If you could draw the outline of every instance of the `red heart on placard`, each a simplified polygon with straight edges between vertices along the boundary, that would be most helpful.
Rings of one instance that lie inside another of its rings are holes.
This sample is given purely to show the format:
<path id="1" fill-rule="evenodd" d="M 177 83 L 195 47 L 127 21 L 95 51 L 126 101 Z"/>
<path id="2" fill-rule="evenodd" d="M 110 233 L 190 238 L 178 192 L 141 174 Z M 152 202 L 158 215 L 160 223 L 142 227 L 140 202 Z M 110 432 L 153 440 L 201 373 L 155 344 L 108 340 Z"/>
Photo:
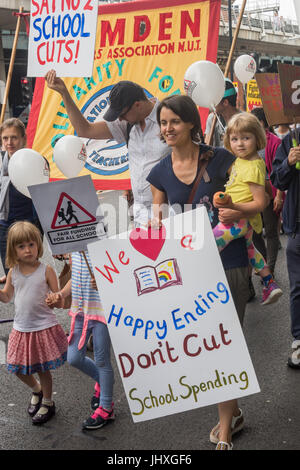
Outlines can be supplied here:
<path id="1" fill-rule="evenodd" d="M 165 242 L 166 234 L 166 228 L 162 225 L 160 229 L 156 230 L 150 227 L 146 230 L 139 228 L 134 229 L 130 234 L 129 239 L 131 244 L 135 250 L 154 261 L 156 260 Z"/>

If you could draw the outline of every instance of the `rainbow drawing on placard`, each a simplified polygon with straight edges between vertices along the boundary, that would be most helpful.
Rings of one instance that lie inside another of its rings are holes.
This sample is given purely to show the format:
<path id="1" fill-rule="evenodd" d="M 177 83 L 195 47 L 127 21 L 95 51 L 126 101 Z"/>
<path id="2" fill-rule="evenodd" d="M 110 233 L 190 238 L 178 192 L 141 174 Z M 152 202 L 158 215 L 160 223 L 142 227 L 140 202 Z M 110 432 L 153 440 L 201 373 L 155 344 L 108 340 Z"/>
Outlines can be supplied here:
<path id="1" fill-rule="evenodd" d="M 172 277 L 170 273 L 165 271 L 161 271 L 159 272 L 158 273 L 158 277 L 161 282 L 167 282 L 172 279 Z"/>
<path id="2" fill-rule="evenodd" d="M 155 267 L 151 266 L 144 266 L 135 270 L 134 275 L 136 280 L 137 288 L 138 295 L 144 294 L 158 289 L 162 289 L 166 287 L 177 285 L 182 285 L 182 280 L 177 261 L 176 259 L 170 259 L 162 262 Z"/>

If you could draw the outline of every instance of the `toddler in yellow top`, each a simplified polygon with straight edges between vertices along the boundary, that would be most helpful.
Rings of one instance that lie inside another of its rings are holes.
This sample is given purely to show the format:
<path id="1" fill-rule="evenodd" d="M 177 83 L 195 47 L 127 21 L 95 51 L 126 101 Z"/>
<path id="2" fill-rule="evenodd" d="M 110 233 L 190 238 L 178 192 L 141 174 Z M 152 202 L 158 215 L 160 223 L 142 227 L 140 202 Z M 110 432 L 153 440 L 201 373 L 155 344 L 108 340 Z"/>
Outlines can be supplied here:
<path id="1" fill-rule="evenodd" d="M 262 305 L 273 303 L 282 295 L 282 291 L 275 282 L 270 270 L 262 256 L 255 247 L 252 240 L 253 232 L 261 233 L 263 228 L 261 214 L 265 206 L 265 181 L 266 169 L 264 160 L 258 155 L 258 151 L 266 147 L 266 138 L 265 133 L 257 118 L 253 115 L 248 113 L 240 113 L 233 116 L 229 122 L 224 137 L 224 146 L 235 155 L 236 159 L 231 169 L 230 176 L 225 193 L 230 196 L 226 203 L 214 201 L 215 206 L 219 208 L 230 208 L 243 213 L 244 218 L 232 224 L 218 223 L 213 230 L 219 251 L 226 247 L 228 243 L 237 238 L 245 237 L 247 246 L 249 260 L 251 265 L 261 277 L 264 285 Z"/>

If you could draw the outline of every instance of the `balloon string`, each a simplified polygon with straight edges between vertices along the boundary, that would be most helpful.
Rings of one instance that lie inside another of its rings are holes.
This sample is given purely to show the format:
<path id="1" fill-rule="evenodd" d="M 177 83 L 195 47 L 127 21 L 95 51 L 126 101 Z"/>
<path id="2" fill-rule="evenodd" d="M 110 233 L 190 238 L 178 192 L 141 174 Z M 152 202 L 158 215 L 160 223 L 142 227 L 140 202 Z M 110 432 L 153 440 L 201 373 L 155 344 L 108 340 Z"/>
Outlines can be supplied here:
<path id="1" fill-rule="evenodd" d="M 225 132 L 225 128 L 220 119 L 216 111 L 216 109 L 214 105 L 211 106 L 211 107 L 215 116 L 216 116 L 216 120 L 217 119 L 219 124 L 221 127 L 223 133 Z"/>

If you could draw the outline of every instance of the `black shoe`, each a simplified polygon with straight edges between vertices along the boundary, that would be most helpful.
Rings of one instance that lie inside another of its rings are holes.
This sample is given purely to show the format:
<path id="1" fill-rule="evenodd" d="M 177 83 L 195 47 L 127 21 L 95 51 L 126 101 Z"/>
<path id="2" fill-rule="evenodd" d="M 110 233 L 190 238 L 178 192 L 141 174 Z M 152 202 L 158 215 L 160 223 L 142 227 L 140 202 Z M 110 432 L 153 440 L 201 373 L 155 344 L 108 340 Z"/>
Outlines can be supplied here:
<path id="1" fill-rule="evenodd" d="M 251 277 L 249 277 L 249 296 L 247 302 L 247 303 L 251 301 L 255 298 L 256 294 L 252 281 Z"/>
<path id="2" fill-rule="evenodd" d="M 32 419 L 32 423 L 35 425 L 40 425 L 45 423 L 51 419 L 55 414 L 55 406 L 54 401 L 52 405 L 50 405 L 42 404 L 41 406 L 46 408 L 48 409 L 47 413 L 43 414 L 39 414 L 38 411 Z"/>
<path id="3" fill-rule="evenodd" d="M 38 392 L 32 392 L 32 395 L 37 397 L 39 398 L 38 403 L 34 405 L 35 404 L 30 403 L 28 409 L 27 409 L 29 416 L 33 417 L 36 414 L 40 407 L 42 401 L 43 395 L 42 391 Z"/>
<path id="4" fill-rule="evenodd" d="M 99 395 L 97 396 L 94 394 L 91 399 L 91 408 L 94 412 L 99 406 L 99 402 L 100 403 L 99 401 L 100 399 Z"/>

